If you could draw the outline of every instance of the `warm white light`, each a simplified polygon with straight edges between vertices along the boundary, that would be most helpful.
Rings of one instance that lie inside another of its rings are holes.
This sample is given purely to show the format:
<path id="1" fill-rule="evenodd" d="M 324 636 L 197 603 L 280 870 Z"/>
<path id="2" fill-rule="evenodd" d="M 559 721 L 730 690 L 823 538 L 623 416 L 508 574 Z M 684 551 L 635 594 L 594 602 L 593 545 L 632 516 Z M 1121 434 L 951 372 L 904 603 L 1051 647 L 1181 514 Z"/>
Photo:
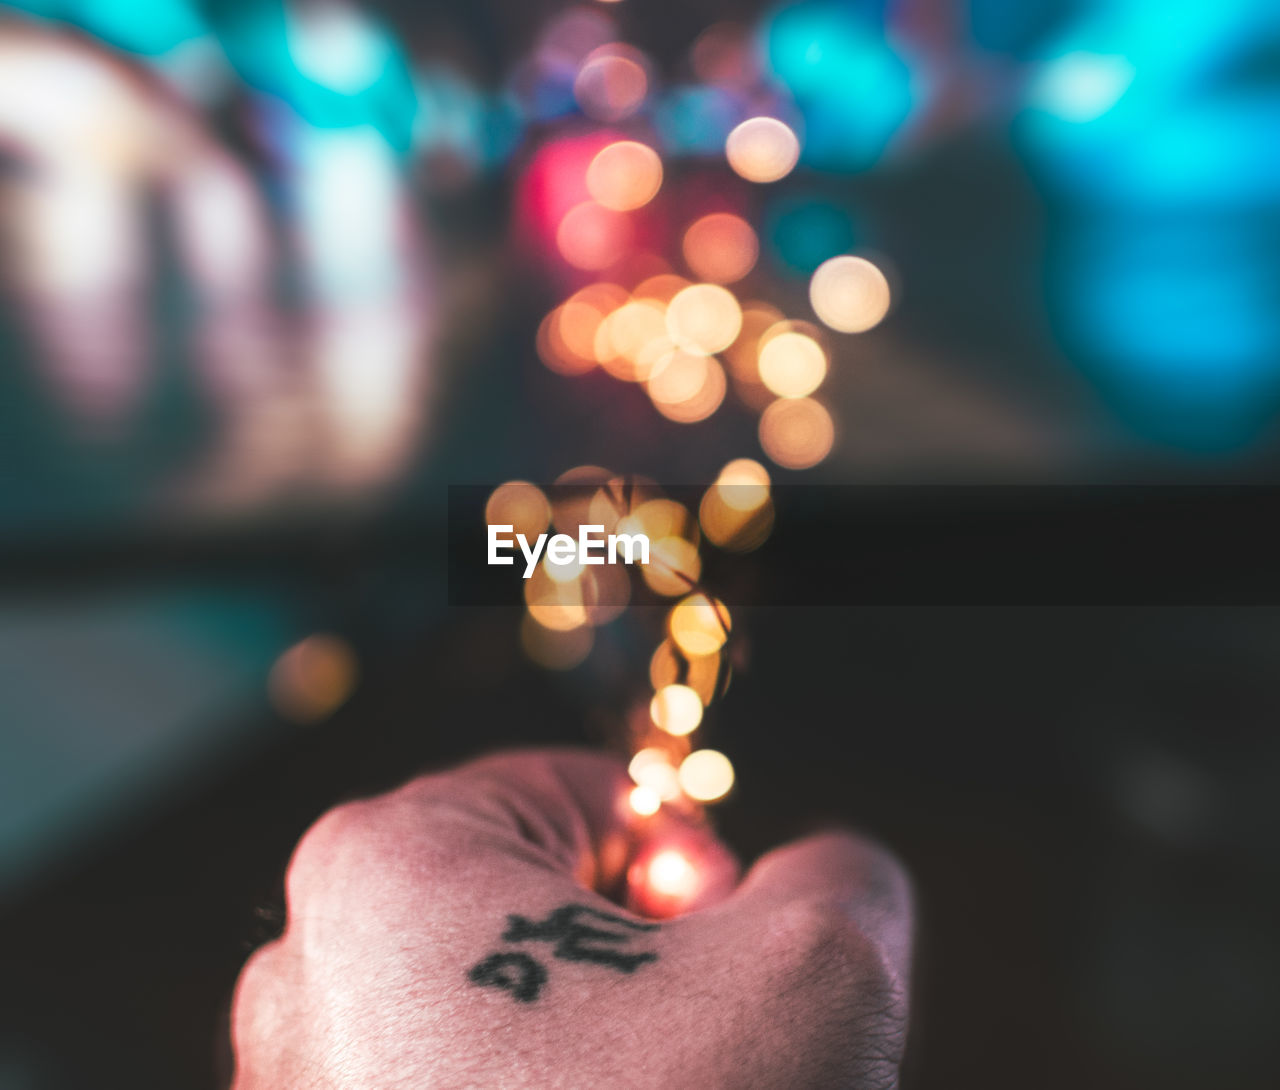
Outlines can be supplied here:
<path id="1" fill-rule="evenodd" d="M 677 736 L 687 735 L 697 728 L 702 719 L 703 709 L 702 701 L 693 689 L 681 684 L 672 684 L 663 687 L 653 696 L 650 707 L 651 718 L 656 725 L 668 733 Z"/>
<path id="2" fill-rule="evenodd" d="M 795 166 L 799 159 L 800 145 L 795 133 L 783 122 L 769 117 L 756 117 L 743 122 L 730 132 L 726 142 L 726 156 L 732 169 L 746 180 L 763 183 L 776 181 L 786 176 Z"/>
<path id="3" fill-rule="evenodd" d="M 815 312 L 824 324 L 839 332 L 854 333 L 871 329 L 886 316 L 890 303 L 890 286 L 882 271 L 866 258 L 844 255 L 825 261 L 814 273 L 810 283 L 810 300 Z"/>
<path id="4" fill-rule="evenodd" d="M 678 774 L 680 786 L 690 798 L 704 802 L 716 801 L 726 795 L 733 786 L 735 776 L 732 764 L 724 754 L 712 749 L 702 749 L 692 753 L 681 763 Z"/>
<path id="5" fill-rule="evenodd" d="M 636 785 L 629 794 L 629 803 L 632 810 L 639 816 L 650 816 L 656 813 L 660 809 L 662 802 L 660 795 L 652 788 L 642 785 Z"/>
<path id="6" fill-rule="evenodd" d="M 666 849 L 654 855 L 647 866 L 647 883 L 653 891 L 664 895 L 681 898 L 687 897 L 696 889 L 697 879 L 697 872 L 688 859 L 676 849 Z"/>

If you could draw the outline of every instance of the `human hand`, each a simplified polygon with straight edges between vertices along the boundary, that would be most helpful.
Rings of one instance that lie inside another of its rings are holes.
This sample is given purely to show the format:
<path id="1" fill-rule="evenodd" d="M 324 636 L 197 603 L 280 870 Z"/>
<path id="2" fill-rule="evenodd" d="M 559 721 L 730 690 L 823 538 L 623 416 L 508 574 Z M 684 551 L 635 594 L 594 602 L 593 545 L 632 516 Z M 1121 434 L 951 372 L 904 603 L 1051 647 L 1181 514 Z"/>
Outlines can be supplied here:
<path id="1" fill-rule="evenodd" d="M 394 792 L 332 809 L 305 834 L 287 870 L 287 928 L 280 939 L 256 952 L 242 973 L 232 1010 L 237 1090 L 303 1088 L 552 1087 L 894 1088 L 905 1038 L 910 944 L 910 898 L 902 870 L 882 850 L 848 833 L 819 834 L 768 853 L 735 885 L 737 864 L 705 826 L 665 809 L 650 819 L 629 814 L 625 771 L 606 756 L 569 750 L 510 752 L 412 781 Z M 626 909 L 601 894 L 611 890 Z"/>

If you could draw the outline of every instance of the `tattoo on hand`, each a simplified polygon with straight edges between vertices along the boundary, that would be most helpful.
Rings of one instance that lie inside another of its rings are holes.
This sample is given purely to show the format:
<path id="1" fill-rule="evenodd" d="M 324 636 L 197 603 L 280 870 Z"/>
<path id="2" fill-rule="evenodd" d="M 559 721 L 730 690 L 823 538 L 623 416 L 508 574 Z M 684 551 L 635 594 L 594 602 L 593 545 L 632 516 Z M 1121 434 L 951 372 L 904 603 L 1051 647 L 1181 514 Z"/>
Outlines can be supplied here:
<path id="1" fill-rule="evenodd" d="M 639 923 L 580 904 L 568 904 L 554 910 L 543 920 L 537 921 L 518 915 L 509 915 L 507 928 L 501 939 L 510 943 L 533 941 L 553 943 L 551 955 L 562 960 L 593 963 L 625 973 L 633 973 L 640 965 L 658 959 L 654 951 L 627 952 L 616 948 L 627 943 L 638 933 L 660 930 L 657 923 Z M 537 999 L 548 979 L 546 967 L 523 950 L 492 953 L 471 969 L 468 978 L 474 984 L 508 990 L 517 1001 L 528 1003 Z"/>

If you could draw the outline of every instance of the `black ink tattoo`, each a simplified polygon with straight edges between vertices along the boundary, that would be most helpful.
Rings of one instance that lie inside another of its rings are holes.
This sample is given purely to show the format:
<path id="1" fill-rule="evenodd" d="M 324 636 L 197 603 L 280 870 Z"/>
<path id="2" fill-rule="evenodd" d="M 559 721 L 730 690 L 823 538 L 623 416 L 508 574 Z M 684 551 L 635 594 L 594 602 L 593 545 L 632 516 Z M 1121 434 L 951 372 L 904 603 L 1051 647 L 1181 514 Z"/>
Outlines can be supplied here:
<path id="1" fill-rule="evenodd" d="M 568 904 L 554 910 L 543 920 L 537 921 L 518 915 L 509 915 L 507 928 L 501 939 L 510 943 L 533 941 L 553 943 L 552 955 L 562 960 L 593 963 L 629 974 L 645 963 L 656 960 L 658 955 L 652 951 L 623 952 L 614 947 L 631 941 L 635 934 L 660 930 L 657 923 L 639 923 L 580 904 Z M 510 991 L 516 1000 L 527 1003 L 537 999 L 548 979 L 547 968 L 523 950 L 492 953 L 470 970 L 469 979 L 477 985 L 496 987 Z"/>
<path id="2" fill-rule="evenodd" d="M 518 915 L 508 915 L 508 928 L 501 938 L 511 943 L 527 940 L 554 942 L 553 956 L 570 961 L 589 961 L 629 973 L 645 963 L 657 959 L 654 952 L 622 953 L 615 949 L 591 944 L 608 943 L 626 943 L 632 936 L 624 931 L 608 930 L 583 922 L 583 917 L 641 932 L 657 930 L 658 925 L 637 923 L 578 904 L 570 904 L 554 910 L 544 921 L 536 922 Z"/>
<path id="3" fill-rule="evenodd" d="M 518 951 L 493 953 L 471 969 L 469 979 L 477 985 L 497 987 L 510 991 L 515 999 L 521 1002 L 531 1002 L 536 999 L 547 980 L 547 972 L 544 966 L 528 954 Z"/>

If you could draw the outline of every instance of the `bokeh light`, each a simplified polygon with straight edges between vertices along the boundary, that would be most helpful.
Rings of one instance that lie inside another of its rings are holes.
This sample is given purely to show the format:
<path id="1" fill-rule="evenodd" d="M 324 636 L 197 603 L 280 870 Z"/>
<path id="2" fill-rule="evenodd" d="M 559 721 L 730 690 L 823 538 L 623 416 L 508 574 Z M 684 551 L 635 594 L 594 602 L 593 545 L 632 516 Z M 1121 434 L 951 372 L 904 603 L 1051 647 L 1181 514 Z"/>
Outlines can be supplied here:
<path id="1" fill-rule="evenodd" d="M 616 378 L 626 381 L 642 381 L 649 376 L 658 358 L 672 347 L 667 333 L 665 310 L 652 300 L 632 300 L 619 307 L 598 325 L 594 343 L 594 354 L 600 365 Z"/>
<path id="2" fill-rule="evenodd" d="M 675 597 L 689 593 L 696 585 L 701 573 L 701 561 L 697 546 L 685 538 L 673 536 L 667 536 L 651 542 L 649 564 L 642 566 L 641 571 L 644 581 L 655 593 L 667 597 Z"/>
<path id="3" fill-rule="evenodd" d="M 667 751 L 655 746 L 642 748 L 634 755 L 628 765 L 628 772 L 635 785 L 647 788 L 664 801 L 673 801 L 679 797 L 681 792 L 677 769 Z"/>
<path id="4" fill-rule="evenodd" d="M 759 355 L 759 372 L 761 381 L 772 393 L 784 398 L 806 397 L 820 386 L 827 374 L 827 357 L 821 346 L 812 338 L 803 333 L 788 330 L 762 339 Z"/>
<path id="5" fill-rule="evenodd" d="M 566 581 L 552 579 L 544 565 L 540 564 L 529 579 L 524 582 L 524 596 L 529 613 L 542 627 L 561 632 L 572 630 L 588 623 L 587 604 L 594 601 L 594 583 L 591 573 L 583 572 L 576 578 Z"/>
<path id="6" fill-rule="evenodd" d="M 722 402 L 727 388 L 723 367 L 713 358 L 676 349 L 665 354 L 653 366 L 645 386 L 656 409 L 668 419 L 680 423 L 694 423 L 705 419 L 714 413 Z"/>
<path id="7" fill-rule="evenodd" d="M 698 886 L 698 875 L 696 869 L 684 854 L 675 849 L 663 849 L 650 859 L 645 870 L 645 883 L 650 890 L 665 897 L 683 900 L 690 898 Z"/>
<path id="8" fill-rule="evenodd" d="M 689 734 L 699 726 L 703 713 L 703 704 L 697 693 L 690 687 L 677 683 L 664 686 L 655 693 L 650 704 L 650 715 L 655 725 L 667 733 L 678 737 Z"/>
<path id="9" fill-rule="evenodd" d="M 778 465 L 790 469 L 802 469 L 812 467 L 826 458 L 834 444 L 834 424 L 829 413 L 820 403 L 808 398 L 780 399 L 766 408 L 759 421 L 759 437 L 761 445 L 768 457 Z"/>
<path id="10" fill-rule="evenodd" d="M 490 495 L 485 508 L 485 521 L 487 525 L 511 525 L 514 534 L 523 534 L 530 542 L 546 530 L 551 518 L 550 504 L 543 492 L 534 484 L 524 481 L 511 481 L 501 485 Z"/>
<path id="11" fill-rule="evenodd" d="M 663 176 L 662 162 L 652 147 L 635 141 L 619 141 L 608 145 L 598 152 L 587 168 L 586 181 L 588 192 L 601 206 L 616 211 L 629 211 L 643 206 L 653 199 L 661 187 Z"/>
<path id="12" fill-rule="evenodd" d="M 678 777 L 681 788 L 690 798 L 702 802 L 716 801 L 728 794 L 734 783 L 735 775 L 732 763 L 722 752 L 710 749 L 701 749 L 690 753 L 681 764 L 678 771 Z"/>
<path id="13" fill-rule="evenodd" d="M 634 298 L 641 300 L 650 300 L 661 304 L 665 307 L 679 292 L 690 285 L 690 281 L 680 276 L 670 273 L 660 273 L 648 277 L 636 285 L 633 294 Z"/>
<path id="14" fill-rule="evenodd" d="M 661 806 L 663 801 L 660 795 L 651 788 L 643 785 L 637 785 L 631 789 L 628 797 L 629 805 L 633 812 L 642 817 L 651 816 L 657 813 Z"/>
<path id="15" fill-rule="evenodd" d="M 741 123 L 730 132 L 726 141 L 725 151 L 730 167 L 745 180 L 760 183 L 774 182 L 788 175 L 799 160 L 800 144 L 794 132 L 782 121 L 768 117 L 755 117 Z"/>
<path id="16" fill-rule="evenodd" d="M 702 655 L 687 655 L 669 637 L 659 645 L 650 660 L 649 679 L 655 690 L 674 683 L 684 684 L 693 689 L 706 706 L 727 691 L 731 673 L 726 656 L 721 653 Z"/>
<path id="17" fill-rule="evenodd" d="M 726 348 L 738 337 L 742 322 L 742 312 L 736 299 L 728 290 L 718 285 L 701 283 L 689 286 L 678 293 L 669 303 L 666 318 L 668 331 L 673 341 L 688 352 L 710 355 Z"/>
<path id="18" fill-rule="evenodd" d="M 583 270 L 594 271 L 604 269 L 620 260 L 631 244 L 634 230 L 626 216 L 594 201 L 586 201 L 572 207 L 561 221 L 556 233 L 556 243 L 561 254 L 568 263 Z"/>
<path id="19" fill-rule="evenodd" d="M 871 329 L 885 317 L 890 305 L 890 286 L 883 272 L 866 258 L 843 254 L 824 262 L 814 273 L 810 283 L 810 300 L 814 311 L 825 325 L 839 332 L 854 333 Z"/>
<path id="20" fill-rule="evenodd" d="M 730 213 L 711 213 L 696 220 L 687 228 L 682 241 L 682 250 L 687 267 L 702 280 L 720 284 L 734 283 L 747 275 L 755 265 L 759 254 L 759 241 L 753 228 L 741 217 Z"/>
<path id="21" fill-rule="evenodd" d="M 585 114 L 598 121 L 615 122 L 631 116 L 642 106 L 648 91 L 648 80 L 644 55 L 637 50 L 622 43 L 609 43 L 594 50 L 585 58 L 574 82 L 574 96 Z"/>
<path id="22" fill-rule="evenodd" d="M 671 638 L 684 654 L 691 656 L 704 656 L 717 653 L 726 642 L 731 628 L 731 619 L 727 608 L 719 601 L 700 592 L 689 596 L 672 608 L 668 620 L 668 630 Z"/>
<path id="23" fill-rule="evenodd" d="M 309 636 L 284 651 L 273 665 L 268 680 L 268 695 L 275 710 L 284 718 L 300 724 L 314 723 L 326 717 L 347 700 L 354 689 L 358 675 L 357 659 L 351 645 L 339 636 L 321 633 Z"/>

